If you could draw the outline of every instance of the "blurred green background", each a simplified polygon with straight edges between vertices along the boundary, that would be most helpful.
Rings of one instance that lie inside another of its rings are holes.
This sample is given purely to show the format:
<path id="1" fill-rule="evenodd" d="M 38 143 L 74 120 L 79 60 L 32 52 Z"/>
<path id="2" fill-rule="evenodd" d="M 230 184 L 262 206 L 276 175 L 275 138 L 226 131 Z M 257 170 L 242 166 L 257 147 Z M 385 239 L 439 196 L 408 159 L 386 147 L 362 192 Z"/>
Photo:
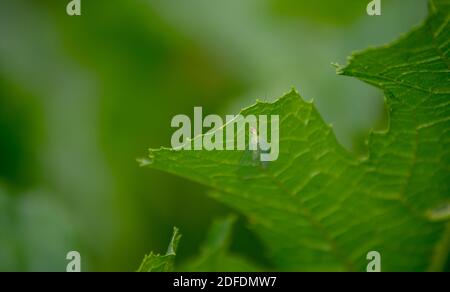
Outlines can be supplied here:
<path id="1" fill-rule="evenodd" d="M 313 99 L 326 121 L 333 124 L 339 141 L 352 151 L 364 153 L 364 139 L 370 129 L 384 127 L 386 120 L 381 92 L 354 79 L 336 76 L 332 62 L 343 64 L 352 51 L 390 42 L 420 23 L 427 13 L 426 0 L 384 0 L 380 18 L 366 15 L 366 0 L 82 0 L 82 17 L 66 16 L 67 0 L 0 0 L 0 271 L 64 271 L 67 263 L 65 256 L 69 250 L 81 252 L 83 271 L 131 271 L 136 269 L 144 255 L 151 250 L 165 251 L 173 226 L 179 226 L 183 235 L 176 260 L 182 262 L 196 254 L 213 219 L 234 212 L 207 197 L 207 189 L 177 177 L 138 167 L 136 158 L 144 156 L 148 147 L 169 146 L 173 129 L 169 125 L 173 116 L 181 113 L 191 115 L 194 106 L 203 106 L 206 113 L 231 114 L 259 99 L 272 100 L 295 87 L 305 99 Z M 265 256 L 264 248 L 247 228 L 245 219 L 240 217 L 231 248 L 234 252 L 270 268 L 272 260 Z"/>

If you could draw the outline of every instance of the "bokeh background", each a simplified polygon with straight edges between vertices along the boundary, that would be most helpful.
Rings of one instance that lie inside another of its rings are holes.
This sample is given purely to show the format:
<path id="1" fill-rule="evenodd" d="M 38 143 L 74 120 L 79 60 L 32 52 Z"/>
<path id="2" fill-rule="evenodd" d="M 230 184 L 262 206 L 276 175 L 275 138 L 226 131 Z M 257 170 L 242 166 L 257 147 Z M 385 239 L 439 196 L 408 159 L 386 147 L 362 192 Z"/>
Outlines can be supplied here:
<path id="1" fill-rule="evenodd" d="M 232 114 L 259 99 L 272 100 L 295 87 L 305 99 L 313 99 L 325 120 L 333 124 L 339 141 L 353 152 L 364 154 L 364 140 L 370 130 L 385 127 L 386 117 L 381 92 L 355 79 L 336 76 L 331 62 L 343 64 L 352 51 L 390 42 L 420 23 L 427 13 L 426 0 L 384 0 L 380 18 L 366 15 L 366 0 L 82 0 L 82 17 L 68 17 L 65 11 L 69 0 L 0 0 L 0 271 L 64 271 L 67 263 L 65 256 L 69 250 L 81 252 L 83 271 L 136 271 L 143 256 L 151 250 L 165 251 L 173 226 L 179 226 L 183 235 L 176 260 L 182 263 L 197 253 L 213 219 L 235 212 L 207 197 L 207 189 L 182 179 L 138 166 L 136 159 L 146 155 L 148 147 L 169 146 L 172 132 L 169 121 L 177 114 L 192 114 L 193 106 L 203 106 L 205 113 Z M 257 237 L 246 228 L 245 218 L 239 218 L 234 234 L 231 250 L 270 269 L 271 263 Z"/>

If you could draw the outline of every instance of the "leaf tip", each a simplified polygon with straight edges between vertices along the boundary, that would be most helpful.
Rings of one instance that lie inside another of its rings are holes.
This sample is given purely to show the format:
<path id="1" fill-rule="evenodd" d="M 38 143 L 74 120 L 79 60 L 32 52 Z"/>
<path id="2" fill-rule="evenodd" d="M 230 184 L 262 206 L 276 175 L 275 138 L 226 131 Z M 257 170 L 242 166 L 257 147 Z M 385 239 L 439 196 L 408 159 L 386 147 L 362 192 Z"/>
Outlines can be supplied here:
<path id="1" fill-rule="evenodd" d="M 182 236 L 179 231 L 179 228 L 175 226 L 173 228 L 173 232 L 172 237 L 169 244 L 166 255 L 176 255 L 177 247 L 178 247 L 178 243 L 180 240 Z"/>
<path id="2" fill-rule="evenodd" d="M 332 62 L 331 65 L 335 68 L 337 76 L 338 75 L 343 75 L 345 67 L 346 66 L 340 65 L 340 64 L 336 62 Z"/>
<path id="3" fill-rule="evenodd" d="M 136 161 L 139 165 L 139 167 L 145 167 L 152 164 L 152 159 L 143 157 L 139 158 L 137 158 Z"/>

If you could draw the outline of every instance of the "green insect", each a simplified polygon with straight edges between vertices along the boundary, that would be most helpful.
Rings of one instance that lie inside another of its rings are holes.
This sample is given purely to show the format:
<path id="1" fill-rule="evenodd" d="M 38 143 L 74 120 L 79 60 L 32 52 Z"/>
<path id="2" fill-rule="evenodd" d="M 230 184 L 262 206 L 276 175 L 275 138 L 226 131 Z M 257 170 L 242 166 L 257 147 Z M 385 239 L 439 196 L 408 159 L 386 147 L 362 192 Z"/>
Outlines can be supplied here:
<path id="1" fill-rule="evenodd" d="M 261 153 L 270 153 L 270 150 L 263 150 L 260 144 L 258 137 L 257 131 L 255 128 L 251 128 L 250 133 L 248 149 L 245 150 L 241 158 L 239 163 L 238 174 L 240 178 L 245 179 L 249 179 L 252 175 L 253 177 L 255 172 L 265 171 L 269 165 L 269 161 L 261 161 Z"/>

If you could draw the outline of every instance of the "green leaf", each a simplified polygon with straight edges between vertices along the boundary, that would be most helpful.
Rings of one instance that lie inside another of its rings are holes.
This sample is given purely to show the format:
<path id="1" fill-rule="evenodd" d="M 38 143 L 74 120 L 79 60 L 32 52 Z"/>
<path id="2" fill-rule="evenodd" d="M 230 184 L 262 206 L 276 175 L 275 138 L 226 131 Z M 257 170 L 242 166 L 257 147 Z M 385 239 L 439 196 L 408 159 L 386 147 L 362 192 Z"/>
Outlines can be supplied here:
<path id="1" fill-rule="evenodd" d="M 450 50 L 449 0 L 430 1 L 430 15 L 424 24 L 393 44 L 355 54 L 351 58 L 348 66 L 338 68 L 339 74 L 356 77 L 383 90 L 389 111 L 389 129 L 384 132 L 374 133 L 369 138 L 369 155 L 362 159 L 344 149 L 337 141 L 331 127 L 325 123 L 312 103 L 305 102 L 294 90 L 273 103 L 258 102 L 253 106 L 243 110 L 241 115 L 280 115 L 280 154 L 278 160 L 265 164 L 248 162 L 243 151 L 177 151 L 165 148 L 151 151 L 146 163 L 151 167 L 181 176 L 213 188 L 215 198 L 239 210 L 254 222 L 254 229 L 264 242 L 279 270 L 328 271 L 365 271 L 367 263 L 366 256 L 372 249 L 381 253 L 382 271 L 416 271 L 444 269 L 450 249 L 450 109 L 449 55 Z"/>
<path id="2" fill-rule="evenodd" d="M 178 228 L 174 227 L 172 237 L 165 255 L 155 254 L 152 251 L 149 255 L 145 256 L 137 272 L 170 272 L 174 270 L 174 262 L 179 241 L 181 237 Z"/>
<path id="3" fill-rule="evenodd" d="M 228 217 L 213 222 L 207 238 L 199 255 L 181 268 L 182 271 L 199 272 L 250 272 L 259 271 L 260 267 L 244 258 L 236 254 L 230 253 L 229 249 L 232 237 L 233 226 L 236 220 L 236 216 L 228 216 Z"/>

